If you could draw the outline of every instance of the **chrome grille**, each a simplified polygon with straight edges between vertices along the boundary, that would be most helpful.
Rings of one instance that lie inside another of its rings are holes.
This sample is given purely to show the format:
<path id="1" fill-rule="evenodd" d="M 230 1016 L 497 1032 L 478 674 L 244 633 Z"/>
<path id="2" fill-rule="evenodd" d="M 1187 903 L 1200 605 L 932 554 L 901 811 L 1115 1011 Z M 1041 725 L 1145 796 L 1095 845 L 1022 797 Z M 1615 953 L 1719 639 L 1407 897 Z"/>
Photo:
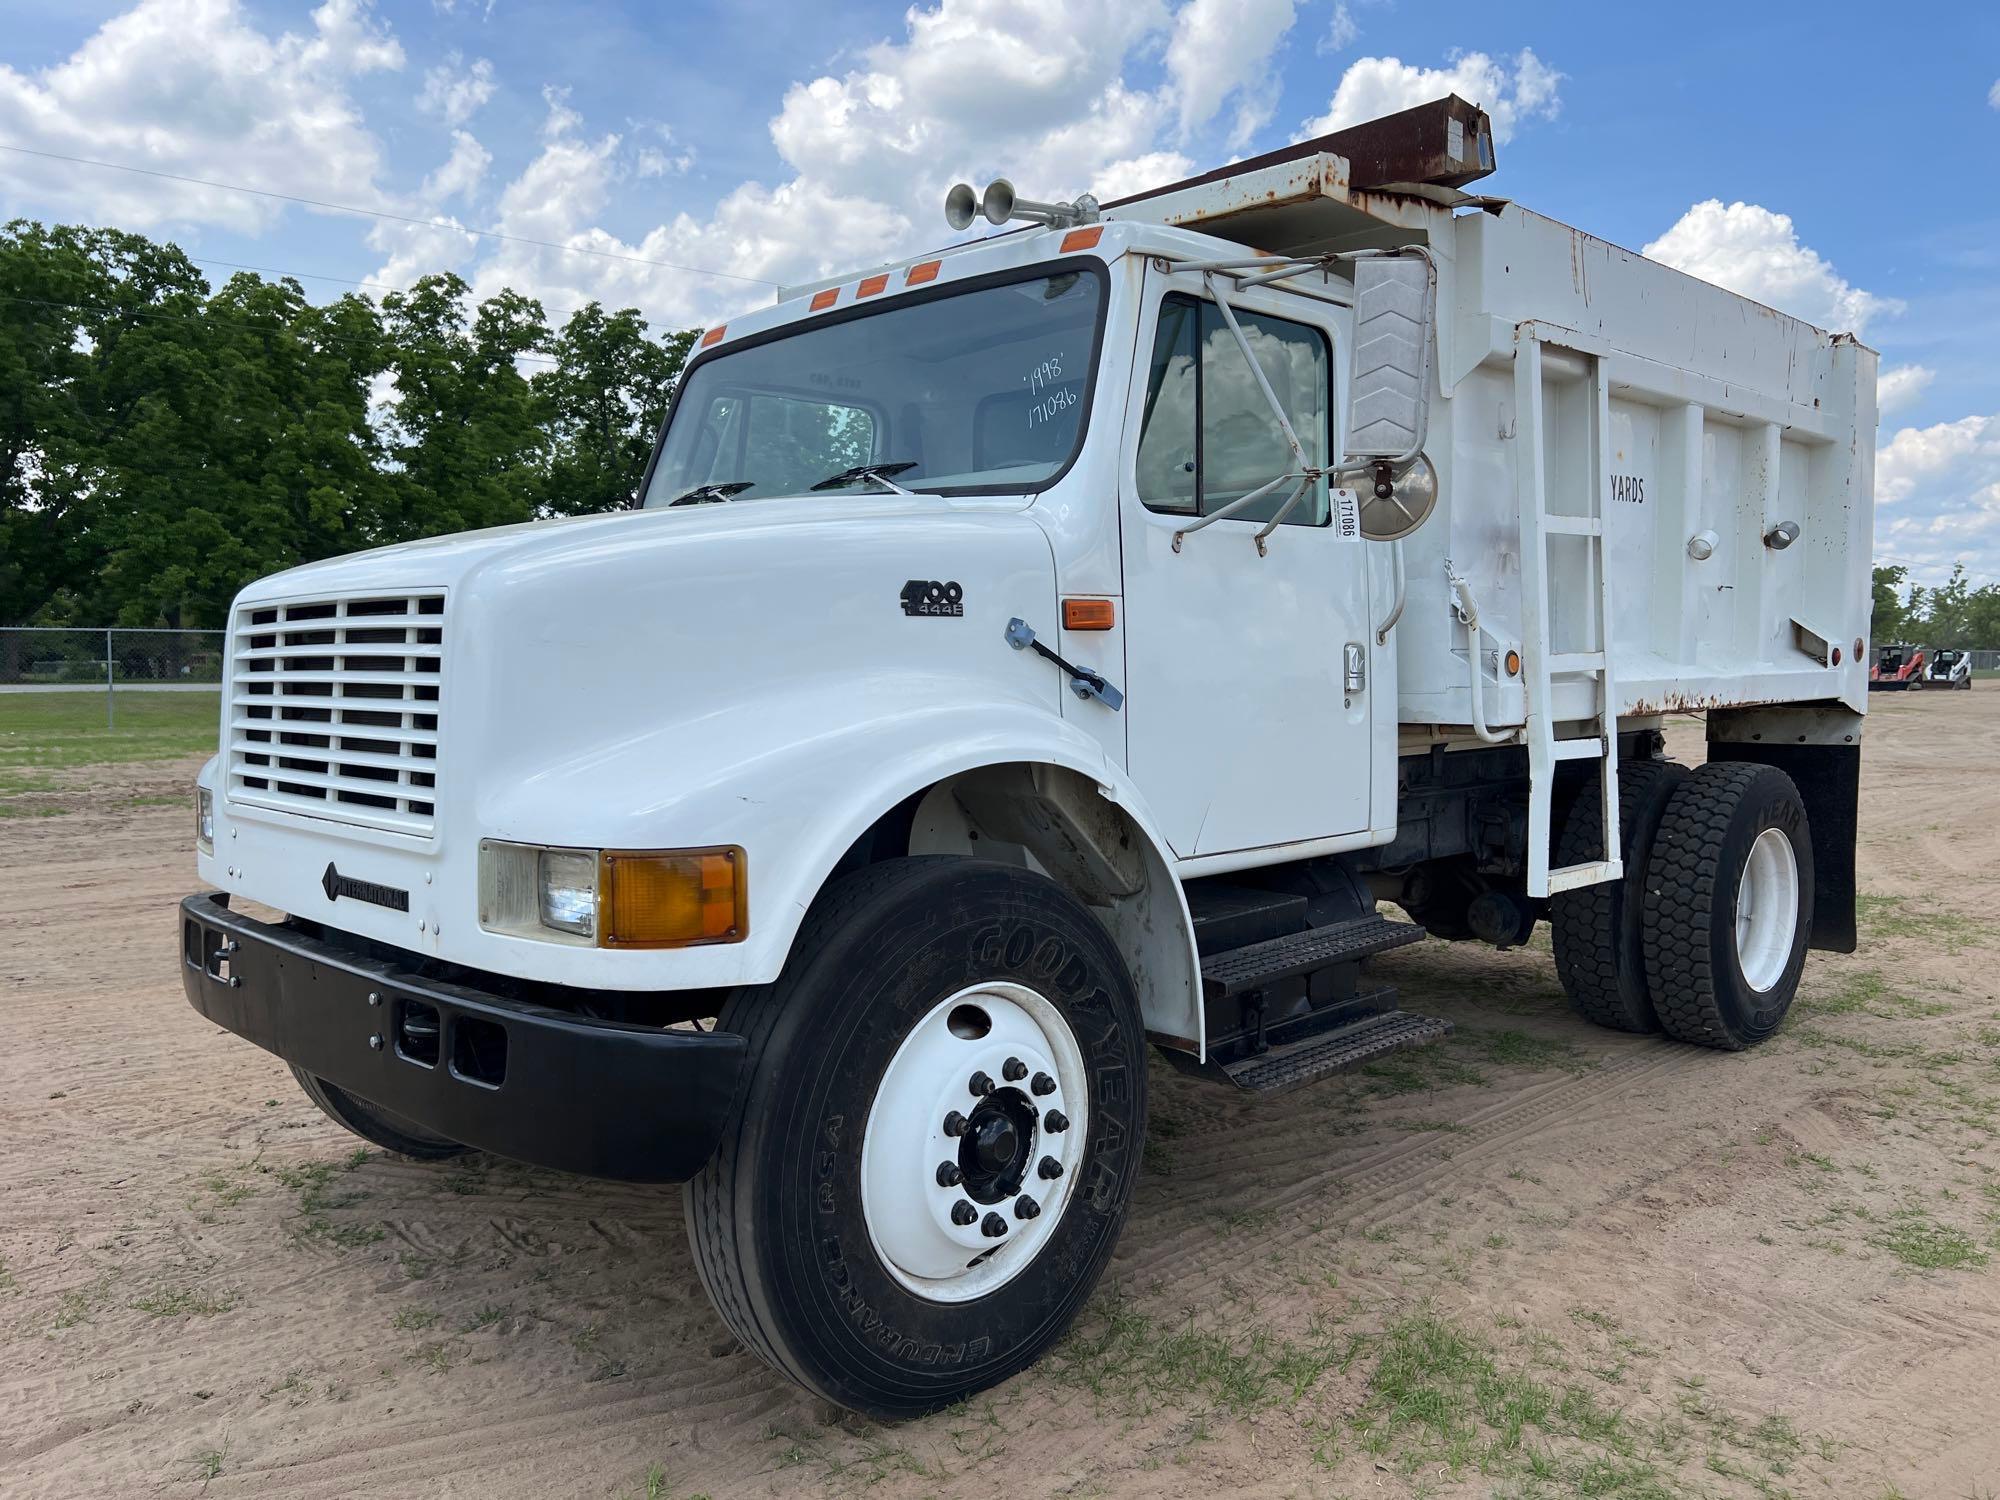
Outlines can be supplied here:
<path id="1" fill-rule="evenodd" d="M 230 799 L 401 833 L 429 835 L 434 828 L 445 617 L 445 595 L 434 591 L 244 606 L 235 618 L 228 745 Z"/>

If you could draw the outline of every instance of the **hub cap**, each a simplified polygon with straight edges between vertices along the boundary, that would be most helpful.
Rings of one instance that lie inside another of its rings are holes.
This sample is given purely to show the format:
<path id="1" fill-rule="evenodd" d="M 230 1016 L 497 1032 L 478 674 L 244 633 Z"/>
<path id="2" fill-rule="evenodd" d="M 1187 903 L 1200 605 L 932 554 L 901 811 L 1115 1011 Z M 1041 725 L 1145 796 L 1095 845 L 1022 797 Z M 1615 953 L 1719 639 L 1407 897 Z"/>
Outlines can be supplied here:
<path id="1" fill-rule="evenodd" d="M 967 989 L 941 1002 L 914 1027 L 887 1066 L 866 1120 L 862 1158 L 862 1205 L 872 1244 L 891 1274 L 906 1288 L 933 1301 L 958 1302 L 986 1295 L 1026 1269 L 1059 1223 L 1087 1141 L 1088 1099 L 1082 1050 L 1060 1012 L 1038 992 L 1010 982 L 995 982 Z M 1061 1131 L 1044 1128 L 1043 1118 L 1056 1109 L 1071 1122 Z M 1032 1085 L 1054 1084 L 1038 1094 Z"/>
<path id="2" fill-rule="evenodd" d="M 1754 842 L 1745 863 L 1738 888 L 1735 922 L 1737 954 L 1744 980 L 1754 991 L 1767 991 L 1777 984 L 1789 962 L 1799 914 L 1799 880 L 1795 853 L 1786 834 L 1778 828 L 1765 829 Z"/>

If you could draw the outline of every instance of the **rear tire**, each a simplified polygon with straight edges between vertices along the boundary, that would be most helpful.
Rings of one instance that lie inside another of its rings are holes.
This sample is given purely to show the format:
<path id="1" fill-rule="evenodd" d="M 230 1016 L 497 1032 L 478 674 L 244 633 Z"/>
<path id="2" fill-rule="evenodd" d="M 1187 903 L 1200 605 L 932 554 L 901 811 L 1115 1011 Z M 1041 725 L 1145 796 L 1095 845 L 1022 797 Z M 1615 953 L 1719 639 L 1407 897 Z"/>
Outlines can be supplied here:
<path id="1" fill-rule="evenodd" d="M 435 1134 L 405 1118 L 367 1102 L 293 1065 L 291 1071 L 306 1094 L 323 1112 L 352 1133 L 388 1151 L 418 1160 L 444 1160 L 463 1154 L 469 1147 Z"/>
<path id="2" fill-rule="evenodd" d="M 1548 905 L 1557 974 L 1575 1010 L 1589 1021 L 1615 1030 L 1645 1034 L 1662 1029 L 1648 987 L 1643 948 L 1643 915 L 1646 866 L 1660 821 L 1671 797 L 1688 776 L 1687 768 L 1668 761 L 1639 761 L 1619 765 L 1619 819 L 1625 873 L 1621 879 L 1556 894 Z M 1602 852 L 1601 808 L 1594 786 L 1574 799 L 1557 847 L 1556 864 L 1563 866 L 1600 859 Z"/>
<path id="3" fill-rule="evenodd" d="M 1710 762 L 1695 770 L 1671 795 L 1645 871 L 1644 950 L 1648 984 L 1662 1027 L 1680 1041 L 1737 1051 L 1765 1040 L 1777 1030 L 1792 1002 L 1803 970 L 1814 892 L 1812 847 L 1806 811 L 1796 787 L 1784 771 L 1750 762 Z"/>
<path id="4" fill-rule="evenodd" d="M 1074 1320 L 1108 1261 L 1136 1179 L 1145 1122 L 1146 1056 L 1136 990 L 1117 949 L 1092 913 L 1051 880 L 1015 867 L 964 858 L 890 860 L 844 877 L 813 904 L 777 982 L 736 992 L 717 1024 L 748 1039 L 751 1064 L 715 1156 L 685 1191 L 696 1268 L 720 1316 L 743 1342 L 780 1372 L 834 1403 L 886 1419 L 930 1412 L 995 1384 L 1033 1363 Z"/>

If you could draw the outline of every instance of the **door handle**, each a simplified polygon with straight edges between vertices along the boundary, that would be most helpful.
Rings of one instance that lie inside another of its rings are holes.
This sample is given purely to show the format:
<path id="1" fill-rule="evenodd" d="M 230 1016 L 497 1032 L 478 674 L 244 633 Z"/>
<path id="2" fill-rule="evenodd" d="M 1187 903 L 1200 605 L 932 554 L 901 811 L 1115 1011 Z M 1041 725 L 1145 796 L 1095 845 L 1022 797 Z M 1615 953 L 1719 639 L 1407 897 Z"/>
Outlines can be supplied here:
<path id="1" fill-rule="evenodd" d="M 1366 658 L 1363 645 L 1357 642 L 1348 642 L 1344 648 L 1344 691 L 1350 694 L 1364 690 L 1366 685 Z"/>

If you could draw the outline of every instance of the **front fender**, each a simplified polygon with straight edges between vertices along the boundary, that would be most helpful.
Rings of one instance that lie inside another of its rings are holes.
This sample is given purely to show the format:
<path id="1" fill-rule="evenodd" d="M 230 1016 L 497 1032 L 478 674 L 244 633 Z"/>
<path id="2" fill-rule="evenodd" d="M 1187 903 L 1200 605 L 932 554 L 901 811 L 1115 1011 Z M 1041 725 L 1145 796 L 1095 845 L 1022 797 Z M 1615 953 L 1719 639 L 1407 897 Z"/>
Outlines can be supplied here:
<path id="1" fill-rule="evenodd" d="M 1091 737 L 1050 710 L 1018 699 L 951 695 L 949 682 L 895 679 L 842 682 L 673 725 L 491 790 L 481 801 L 480 826 L 497 838 L 609 848 L 668 848 L 739 844 L 745 851 L 749 885 L 749 932 L 744 942 L 656 953 L 603 954 L 617 969 L 595 963 L 596 982 L 619 988 L 684 988 L 771 982 L 781 972 L 804 915 L 838 860 L 877 819 L 909 797 L 957 773 L 1003 764 L 1048 764 L 1092 780 L 1141 835 L 1156 919 L 1148 953 L 1127 953 L 1141 982 L 1149 1029 L 1200 1045 L 1199 986 L 1192 925 L 1167 846 L 1137 790 Z"/>

